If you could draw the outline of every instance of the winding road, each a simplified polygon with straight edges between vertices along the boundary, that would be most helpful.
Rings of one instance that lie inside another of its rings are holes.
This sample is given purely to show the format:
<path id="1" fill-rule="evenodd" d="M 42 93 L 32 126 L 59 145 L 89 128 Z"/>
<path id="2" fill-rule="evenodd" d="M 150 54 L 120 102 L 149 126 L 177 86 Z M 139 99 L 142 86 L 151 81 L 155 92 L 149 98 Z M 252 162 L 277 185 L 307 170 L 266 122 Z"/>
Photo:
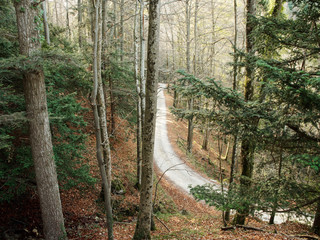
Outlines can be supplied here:
<path id="1" fill-rule="evenodd" d="M 185 192 L 189 193 L 189 189 L 188 186 L 191 185 L 195 186 L 198 185 L 202 185 L 208 183 L 216 185 L 218 190 L 219 186 L 219 183 L 213 180 L 210 180 L 203 177 L 186 165 L 176 154 L 173 149 L 168 137 L 167 130 L 166 107 L 165 99 L 163 89 L 166 89 L 166 84 L 159 84 L 157 107 L 156 129 L 155 136 L 155 143 L 154 156 L 155 162 L 158 167 L 163 174 L 166 170 L 165 177 L 168 179 Z"/>
<path id="2" fill-rule="evenodd" d="M 162 173 L 165 173 L 165 177 L 179 188 L 190 195 L 189 185 L 193 186 L 206 184 L 208 183 L 213 185 L 216 189 L 220 189 L 220 183 L 214 180 L 205 178 L 193 170 L 184 163 L 176 154 L 173 149 L 168 137 L 167 128 L 167 123 L 166 112 L 167 112 L 164 93 L 163 91 L 167 85 L 160 82 L 158 88 L 157 106 L 157 110 L 156 127 L 155 136 L 154 159 L 155 163 Z M 306 218 L 301 218 L 297 216 L 293 213 L 277 213 L 275 219 L 275 223 L 279 224 L 284 222 L 288 220 L 288 219 L 298 221 L 303 223 L 307 223 Z M 256 216 L 264 221 L 268 221 L 270 217 L 270 214 L 260 211 L 256 211 Z M 308 220 L 312 220 L 310 217 Z"/>

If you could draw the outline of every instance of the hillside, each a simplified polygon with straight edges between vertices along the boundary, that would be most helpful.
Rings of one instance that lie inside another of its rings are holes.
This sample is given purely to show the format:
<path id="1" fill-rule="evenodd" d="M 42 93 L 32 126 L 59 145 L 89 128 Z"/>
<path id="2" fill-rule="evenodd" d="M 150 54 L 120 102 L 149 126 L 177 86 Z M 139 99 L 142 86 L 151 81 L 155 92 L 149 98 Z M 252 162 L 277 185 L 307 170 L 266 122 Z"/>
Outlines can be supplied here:
<path id="1" fill-rule="evenodd" d="M 238 229 L 230 231 L 221 231 L 222 222 L 220 212 L 202 203 L 197 202 L 191 197 L 180 191 L 163 177 L 158 188 L 155 210 L 156 214 L 154 219 L 157 229 L 152 232 L 153 239 L 290 239 L 298 239 L 287 236 L 309 234 L 307 226 L 289 222 L 284 224 L 271 226 L 251 218 L 247 224 L 256 228 L 262 229 L 267 232 L 257 231 L 247 231 L 243 229 Z M 114 190 L 112 198 L 113 203 L 115 239 L 131 239 L 135 228 L 139 202 L 138 191 L 134 188 L 136 170 L 134 132 L 126 120 L 116 118 L 116 124 L 117 128 L 116 135 L 112 136 L 112 156 L 113 178 L 118 188 Z M 61 197 L 65 219 L 68 239 L 107 239 L 106 232 L 106 225 L 102 203 L 99 199 L 101 185 L 98 181 L 93 188 L 81 190 L 61 190 Z M 43 238 L 38 196 L 35 191 L 29 191 L 14 202 L 0 205 L 0 211 L 7 213 L 1 217 L 0 227 L 3 239 L 39 239 Z M 93 119 L 90 112 L 86 112 L 85 119 L 89 123 L 85 131 L 90 133 L 86 146 L 85 159 L 89 162 L 91 174 L 99 179 L 95 148 L 95 140 L 92 123 Z M 184 124 L 175 120 L 173 116 L 169 116 L 168 126 L 171 142 L 175 150 L 184 159 L 188 159 L 175 139 L 182 137 Z M 166 95 L 168 107 L 172 100 L 170 95 Z M 197 132 L 194 139 L 202 139 Z M 195 155 L 203 156 L 195 148 Z M 156 169 L 157 179 L 162 175 Z M 158 180 L 154 179 L 156 185 Z"/>

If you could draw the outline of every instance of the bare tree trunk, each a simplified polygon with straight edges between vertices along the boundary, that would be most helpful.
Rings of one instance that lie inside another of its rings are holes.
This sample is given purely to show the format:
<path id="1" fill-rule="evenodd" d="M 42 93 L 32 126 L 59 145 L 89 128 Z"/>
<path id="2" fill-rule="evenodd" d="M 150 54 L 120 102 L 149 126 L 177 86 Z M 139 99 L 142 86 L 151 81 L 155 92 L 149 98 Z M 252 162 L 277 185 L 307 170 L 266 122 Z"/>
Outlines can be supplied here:
<path id="1" fill-rule="evenodd" d="M 133 239 L 151 239 L 150 231 L 151 227 L 152 201 L 153 177 L 153 161 L 155 129 L 155 125 L 157 106 L 157 86 L 158 68 L 157 64 L 158 60 L 159 36 L 160 12 L 160 0 L 149 0 L 149 21 L 148 44 L 147 82 L 146 86 L 146 109 L 144 126 L 143 131 L 143 150 L 142 155 L 143 159 L 142 168 L 142 178 L 139 211 L 135 233 Z"/>
<path id="2" fill-rule="evenodd" d="M 124 40 L 124 18 L 123 20 L 124 16 L 124 0 L 121 0 L 120 5 L 120 26 L 119 30 L 120 40 L 120 45 L 119 43 L 120 51 L 119 50 L 120 57 L 120 61 L 123 62 L 123 56 L 124 48 L 123 50 Z"/>
<path id="3" fill-rule="evenodd" d="M 70 27 L 69 12 L 69 0 L 66 0 L 66 20 L 67 32 L 67 36 L 70 41 L 71 38 L 71 31 Z"/>
<path id="4" fill-rule="evenodd" d="M 82 46 L 82 4 L 81 0 L 78 0 L 78 7 L 77 5 L 78 11 L 78 41 L 79 47 L 81 50 Z"/>
<path id="5" fill-rule="evenodd" d="M 234 13 L 234 52 L 233 50 L 234 56 L 233 76 L 233 90 L 237 90 L 237 65 L 238 57 L 236 56 L 237 46 L 238 23 L 237 6 L 237 0 L 234 0 L 234 9 L 233 7 Z M 236 133 L 234 137 L 231 160 L 230 172 L 229 185 L 228 194 L 232 192 L 233 185 L 234 179 L 235 165 L 236 159 L 236 155 L 238 140 L 238 136 Z M 227 209 L 225 216 L 226 221 L 230 221 L 230 209 Z"/>
<path id="6" fill-rule="evenodd" d="M 101 175 L 104 192 L 105 204 L 107 215 L 106 220 L 107 218 L 108 232 L 108 239 L 113 239 L 113 221 L 112 217 L 111 194 L 110 187 L 107 174 L 104 165 L 103 155 L 101 149 L 104 144 L 107 145 L 107 142 L 102 143 L 101 130 L 101 123 L 97 104 L 97 100 L 98 90 L 103 87 L 99 85 L 99 75 L 101 72 L 99 69 L 99 54 L 101 58 L 101 38 L 99 42 L 101 28 L 101 17 L 102 13 L 101 8 L 101 4 L 100 0 L 98 0 L 94 3 L 95 11 L 94 46 L 94 57 L 93 61 L 94 81 L 94 85 L 91 98 L 94 114 L 95 123 L 96 141 L 97 157 Z M 100 96 L 98 100 L 101 100 L 102 96 Z"/>
<path id="7" fill-rule="evenodd" d="M 107 109 L 105 101 L 105 96 L 101 73 L 102 65 L 102 27 L 101 14 L 99 14 L 99 19 L 98 42 L 97 58 L 98 76 L 98 92 L 97 96 L 98 102 L 98 108 L 101 130 L 101 136 L 103 152 L 103 157 L 104 163 L 106 167 L 107 178 L 108 180 L 109 190 L 111 193 L 111 155 L 109 139 L 107 125 L 106 109 Z"/>
<path id="8" fill-rule="evenodd" d="M 141 178 L 142 156 L 142 116 L 141 109 L 142 111 L 141 104 L 141 83 L 139 73 L 139 19 L 139 0 L 136 0 L 135 14 L 134 27 L 134 66 L 135 66 L 134 70 L 134 74 L 136 82 L 136 88 L 138 101 L 137 102 L 137 183 L 139 189 L 141 185 Z"/>
<path id="9" fill-rule="evenodd" d="M 50 35 L 48 22 L 47 15 L 46 3 L 45 1 L 41 3 L 43 11 L 43 18 L 44 30 L 46 42 L 49 46 L 50 44 Z"/>
<path id="10" fill-rule="evenodd" d="M 193 65 L 194 69 L 193 73 L 194 71 L 194 76 L 198 75 L 197 74 L 197 57 L 198 59 L 197 52 L 197 43 L 198 45 L 197 38 L 197 27 L 198 17 L 197 19 L 198 13 L 199 4 L 198 0 L 195 0 L 195 11 L 194 15 L 195 13 L 194 20 L 194 63 Z"/>
<path id="11" fill-rule="evenodd" d="M 186 0 L 186 46 L 186 56 L 187 72 L 190 73 L 190 5 L 189 1 L 191 0 Z M 190 117 L 188 120 L 188 126 L 187 145 L 187 151 L 190 152 L 192 151 L 193 135 L 193 117 Z M 191 97 L 188 101 L 188 108 L 191 112 L 193 109 L 193 98 Z"/>
<path id="12" fill-rule="evenodd" d="M 146 101 L 145 97 L 146 93 L 146 87 L 145 68 L 145 47 L 146 43 L 144 33 L 144 11 L 145 5 L 144 0 L 140 0 L 140 72 L 141 92 L 141 107 L 142 125 L 142 129 L 144 125 L 145 114 L 146 106 Z"/>
<path id="13" fill-rule="evenodd" d="M 55 13 L 56 17 L 55 15 L 56 25 L 59 25 L 58 10 L 57 4 L 57 0 L 54 0 L 55 9 Z"/>
<path id="14" fill-rule="evenodd" d="M 40 200 L 40 205 L 43 223 L 44 227 L 43 231 L 46 239 L 56 239 L 66 237 L 65 234 L 64 222 L 60 198 L 59 187 L 57 179 L 56 168 L 54 158 L 52 143 L 47 106 L 46 92 L 44 79 L 44 75 L 41 65 L 25 73 L 23 77 L 23 82 L 27 115 L 29 123 L 30 139 L 38 192 Z M 32 0 L 22 0 L 18 1 L 14 1 L 16 12 L 20 50 L 20 54 L 29 57 L 34 52 L 40 49 L 39 28 L 36 24 L 35 19 L 40 17 L 38 9 Z"/>

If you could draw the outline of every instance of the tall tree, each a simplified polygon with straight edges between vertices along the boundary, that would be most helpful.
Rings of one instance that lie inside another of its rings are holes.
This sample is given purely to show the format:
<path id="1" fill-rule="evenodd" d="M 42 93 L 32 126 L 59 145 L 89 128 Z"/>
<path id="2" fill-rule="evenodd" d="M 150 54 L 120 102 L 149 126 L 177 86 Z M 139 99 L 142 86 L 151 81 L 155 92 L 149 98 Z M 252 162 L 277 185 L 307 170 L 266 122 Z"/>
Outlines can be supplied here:
<path id="1" fill-rule="evenodd" d="M 237 68 L 238 57 L 236 53 L 237 53 L 237 49 L 238 43 L 237 45 L 238 25 L 237 2 L 237 0 L 233 0 L 234 20 L 234 32 L 233 53 L 233 79 L 232 88 L 235 92 L 237 89 L 237 84 L 238 80 L 237 73 L 238 69 Z M 236 156 L 238 140 L 238 134 L 236 133 L 233 138 L 233 143 L 231 159 L 230 171 L 229 186 L 228 193 L 231 193 L 232 191 L 234 179 L 235 170 Z M 230 220 L 230 209 L 227 209 L 225 215 L 225 220 L 228 221 Z"/>
<path id="2" fill-rule="evenodd" d="M 113 239 L 113 224 L 112 213 L 111 198 L 110 175 L 109 177 L 111 169 L 107 169 L 109 174 L 106 174 L 105 162 L 106 160 L 109 165 L 110 161 L 110 149 L 108 136 L 106 126 L 106 117 L 102 115 L 105 114 L 104 96 L 101 75 L 101 61 L 102 29 L 102 24 L 101 20 L 102 12 L 102 5 L 100 0 L 95 1 L 93 0 L 93 5 L 95 10 L 94 35 L 93 65 L 94 80 L 94 84 L 91 97 L 91 102 L 93 109 L 94 113 L 96 142 L 97 158 L 102 179 L 102 182 L 104 193 L 105 208 L 107 213 L 106 220 L 107 218 L 108 232 L 108 239 Z M 104 161 L 103 153 L 108 157 Z M 99 104 L 98 108 L 97 99 Z"/>
<path id="3" fill-rule="evenodd" d="M 146 91 L 146 109 L 143 130 L 142 168 L 142 177 L 140 199 L 139 211 L 135 233 L 133 239 L 151 239 L 150 230 L 151 232 L 152 197 L 153 181 L 153 161 L 155 129 L 155 125 L 157 106 L 157 86 L 158 68 L 157 64 L 158 60 L 159 36 L 160 12 L 160 0 L 150 0 L 149 5 L 149 19 L 148 42 L 147 68 Z"/>
<path id="4" fill-rule="evenodd" d="M 190 0 L 186 0 L 186 7 L 185 11 L 186 21 L 186 63 L 187 71 L 189 74 L 191 69 L 190 58 L 190 44 L 191 42 L 190 37 L 191 15 L 190 4 Z M 187 146 L 187 151 L 190 152 L 192 151 L 193 135 L 193 118 L 191 115 L 188 119 L 188 127 Z M 188 108 L 191 112 L 193 109 L 193 105 L 194 101 L 192 95 L 188 100 Z"/>
<path id="5" fill-rule="evenodd" d="M 253 139 L 250 139 L 247 135 L 242 141 L 241 148 L 240 159 L 242 166 L 242 170 L 240 182 L 242 194 L 249 188 L 251 184 L 251 180 L 253 172 L 254 159 L 255 143 Z M 246 3 L 246 53 L 251 56 L 254 52 L 254 40 L 252 34 L 254 25 L 251 17 L 255 15 L 255 0 L 247 0 Z M 253 66 L 249 56 L 246 61 L 245 73 L 244 94 L 244 100 L 248 102 L 253 100 Z M 245 224 L 245 219 L 249 212 L 249 206 L 244 206 L 243 211 L 238 212 L 235 220 L 237 224 Z M 257 123 L 258 119 L 250 119 Z"/>
<path id="6" fill-rule="evenodd" d="M 56 239 L 63 238 L 64 234 L 64 222 L 61 204 L 55 164 L 54 159 L 51 134 L 50 130 L 44 76 L 41 66 L 38 66 L 24 73 L 23 79 L 23 83 L 28 122 L 29 122 L 30 140 L 39 197 L 42 217 L 44 228 L 44 234 L 46 239 Z M 40 39 L 39 26 L 41 22 L 39 12 L 39 4 L 31 0 L 22 0 L 18 1 L 14 1 L 18 30 L 20 49 L 20 54 L 32 59 L 33 54 L 40 50 Z"/>
<path id="7" fill-rule="evenodd" d="M 142 149 L 142 114 L 141 109 L 142 111 L 141 100 L 141 83 L 139 73 L 139 21 L 139 0 L 136 0 L 135 12 L 134 27 L 134 75 L 136 83 L 137 100 L 137 184 L 140 189 L 141 181 L 141 175 Z"/>

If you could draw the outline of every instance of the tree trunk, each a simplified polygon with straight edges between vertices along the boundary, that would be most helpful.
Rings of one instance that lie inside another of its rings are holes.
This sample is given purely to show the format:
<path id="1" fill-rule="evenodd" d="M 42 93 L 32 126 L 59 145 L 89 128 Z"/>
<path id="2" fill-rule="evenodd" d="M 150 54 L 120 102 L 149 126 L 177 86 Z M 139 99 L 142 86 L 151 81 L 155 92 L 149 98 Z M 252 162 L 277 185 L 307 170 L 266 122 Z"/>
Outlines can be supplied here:
<path id="1" fill-rule="evenodd" d="M 313 224 L 312 228 L 313 232 L 317 234 L 318 235 L 320 235 L 320 198 L 317 202 L 317 208 Z"/>
<path id="2" fill-rule="evenodd" d="M 81 0 L 78 0 L 78 7 L 77 5 L 78 11 L 78 41 L 79 47 L 81 50 L 82 46 L 82 4 Z"/>
<path id="3" fill-rule="evenodd" d="M 145 5 L 144 0 L 140 0 L 140 73 L 141 93 L 141 107 L 142 125 L 142 129 L 144 125 L 145 114 L 146 108 L 146 98 L 145 100 L 146 92 L 146 87 L 145 68 L 145 49 L 146 43 L 144 33 L 144 11 Z"/>
<path id="4" fill-rule="evenodd" d="M 190 5 L 189 0 L 186 0 L 186 46 L 186 56 L 187 72 L 190 73 Z M 188 126 L 187 145 L 187 151 L 190 152 L 192 151 L 193 135 L 193 117 L 192 117 L 188 119 Z M 191 97 L 188 101 L 188 108 L 191 112 L 193 109 L 193 98 Z"/>
<path id="5" fill-rule="evenodd" d="M 94 4 L 95 9 L 94 38 L 94 57 L 93 61 L 94 81 L 94 86 L 92 92 L 92 98 L 91 100 L 94 112 L 95 126 L 96 140 L 97 158 L 102 179 L 103 188 L 104 190 L 105 206 L 107 214 L 108 235 L 108 239 L 113 239 L 113 223 L 112 214 L 111 197 L 111 193 L 109 184 L 108 179 L 104 165 L 103 155 L 101 149 L 104 143 L 102 143 L 101 133 L 101 129 L 98 109 L 97 102 L 97 97 L 99 88 L 99 75 L 101 72 L 99 69 L 99 54 L 101 57 L 101 45 L 99 48 L 99 42 L 101 43 L 101 39 L 99 40 L 99 30 L 101 33 L 101 25 L 98 20 L 101 20 L 102 11 L 101 10 L 101 4 L 100 0 L 97 0 Z"/>
<path id="6" fill-rule="evenodd" d="M 254 160 L 255 142 L 251 139 L 245 138 L 242 142 L 241 148 L 241 152 L 240 156 L 242 165 L 242 171 L 240 183 L 243 195 L 245 190 L 249 188 L 251 184 L 251 180 L 247 180 L 252 178 Z M 246 5 L 246 54 L 253 54 L 253 48 L 254 42 L 252 34 L 253 28 L 253 24 L 251 21 L 251 16 L 255 14 L 255 7 L 254 0 L 247 0 Z M 246 73 L 244 87 L 244 95 L 245 101 L 251 101 L 253 98 L 253 68 L 250 63 L 248 58 L 246 65 Z M 245 206 L 244 211 L 239 211 L 236 217 L 236 224 L 245 224 L 245 219 L 249 212 L 249 206 Z M 257 125 L 259 121 L 256 119 L 252 119 L 252 124 Z"/>
<path id="7" fill-rule="evenodd" d="M 101 130 L 101 136 L 103 152 L 103 157 L 104 163 L 106 167 L 106 172 L 108 181 L 109 189 L 110 193 L 111 191 L 111 155 L 109 139 L 107 125 L 107 120 L 105 96 L 103 84 L 101 71 L 102 67 L 102 26 L 101 15 L 100 13 L 99 18 L 98 43 L 97 56 L 98 78 L 98 91 L 97 95 L 98 103 L 98 110 L 100 122 Z M 101 13 L 101 10 L 99 12 Z"/>
<path id="8" fill-rule="evenodd" d="M 45 39 L 47 44 L 50 45 L 50 35 L 48 21 L 47 16 L 46 3 L 45 1 L 41 3 L 43 11 L 43 21 L 44 27 Z"/>
<path id="9" fill-rule="evenodd" d="M 38 192 L 40 200 L 40 205 L 43 223 L 44 227 L 43 231 L 46 239 L 56 239 L 65 237 L 65 233 L 64 222 L 60 198 L 59 187 L 57 177 L 53 151 L 47 106 L 46 93 L 43 69 L 39 66 L 24 74 L 23 82 L 27 115 L 29 123 L 30 139 Z M 39 19 L 38 24 L 40 24 L 40 18 L 38 8 L 32 0 L 21 0 L 19 1 L 14 1 L 16 12 L 20 50 L 20 54 L 28 57 L 34 52 L 40 49 L 40 42 L 38 28 L 35 19 Z"/>
<path id="10" fill-rule="evenodd" d="M 67 32 L 67 36 L 70 41 L 71 38 L 71 31 L 70 27 L 69 12 L 69 0 L 66 0 L 66 22 Z"/>
<path id="11" fill-rule="evenodd" d="M 187 150 L 190 154 L 192 150 L 193 138 L 193 117 L 192 117 L 188 119 L 188 128 L 187 145 Z M 191 112 L 193 109 L 193 104 L 194 100 L 191 96 L 191 99 L 188 100 L 188 108 Z"/>
<path id="12" fill-rule="evenodd" d="M 234 51 L 233 50 L 234 55 L 233 78 L 233 91 L 237 90 L 237 65 L 238 57 L 236 56 L 237 46 L 238 24 L 237 5 L 237 0 L 234 0 L 234 4 L 233 8 L 234 12 Z M 235 165 L 236 159 L 236 155 L 238 140 L 238 134 L 235 134 L 234 137 L 232 152 L 231 164 L 230 168 L 230 172 L 229 187 L 228 194 L 232 192 L 233 183 L 234 179 Z M 226 221 L 230 221 L 230 209 L 227 209 L 225 217 Z"/>
<path id="13" fill-rule="evenodd" d="M 139 211 L 135 233 L 133 239 L 151 239 L 150 231 L 151 227 L 152 201 L 153 177 L 153 161 L 155 129 L 155 125 L 157 106 L 157 86 L 158 68 L 157 64 L 158 60 L 159 35 L 160 13 L 160 0 L 149 0 L 149 21 L 148 44 L 148 50 L 146 96 L 146 109 L 144 126 L 143 131 L 142 174 L 142 178 L 140 200 Z"/>
<path id="14" fill-rule="evenodd" d="M 58 26 L 59 25 L 58 10 L 57 4 L 57 0 L 54 0 L 55 10 L 55 15 L 56 25 Z"/>
<path id="15" fill-rule="evenodd" d="M 141 165 L 142 159 L 142 116 L 141 109 L 142 111 L 141 104 L 141 83 L 139 73 L 139 21 L 139 0 L 136 0 L 135 14 L 134 27 L 134 74 L 136 82 L 137 102 L 137 185 L 140 190 L 141 182 L 141 171 L 142 163 Z"/>
<path id="16" fill-rule="evenodd" d="M 124 48 L 123 50 L 124 40 L 124 18 L 123 20 L 124 16 L 124 0 L 121 0 L 120 5 L 120 30 L 119 28 L 120 42 L 119 47 L 120 47 L 119 51 L 120 57 L 120 61 L 123 62 L 123 56 Z"/>

